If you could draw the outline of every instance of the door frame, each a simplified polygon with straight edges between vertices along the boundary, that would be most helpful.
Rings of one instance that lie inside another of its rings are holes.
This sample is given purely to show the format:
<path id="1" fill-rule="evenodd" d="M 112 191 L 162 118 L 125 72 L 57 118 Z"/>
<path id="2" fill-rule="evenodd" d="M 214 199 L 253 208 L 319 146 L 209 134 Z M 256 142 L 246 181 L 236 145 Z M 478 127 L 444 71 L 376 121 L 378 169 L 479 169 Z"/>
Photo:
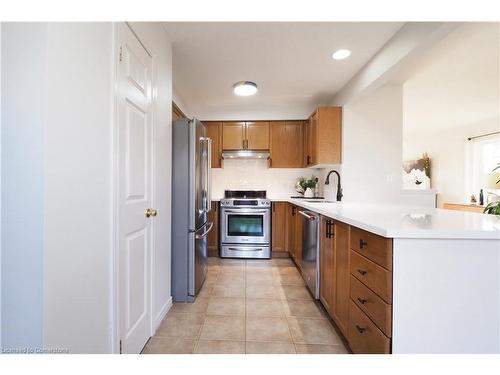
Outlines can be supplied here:
<path id="1" fill-rule="evenodd" d="M 111 284 L 110 297 L 111 302 L 110 315 L 111 342 L 110 351 L 115 354 L 121 354 L 121 344 L 120 291 L 120 271 L 119 230 L 120 226 L 119 217 L 119 120 L 118 112 L 119 108 L 119 76 L 120 52 L 121 42 L 120 27 L 128 28 L 151 58 L 151 132 L 152 139 L 150 152 L 151 156 L 151 186 L 150 191 L 151 207 L 156 207 L 157 195 L 156 183 L 157 179 L 156 166 L 156 158 L 157 154 L 156 139 L 158 122 L 156 114 L 157 110 L 157 103 L 158 69 L 156 56 L 151 49 L 147 48 L 128 22 L 116 22 L 113 24 L 112 71 L 113 76 L 112 83 L 112 139 L 112 169 L 112 235 Z M 151 337 L 154 333 L 154 316 L 155 294 L 153 290 L 154 286 L 154 273 L 157 225 L 155 220 L 151 220 L 150 238 L 151 250 L 149 269 L 149 292 L 150 312 L 149 333 Z"/>

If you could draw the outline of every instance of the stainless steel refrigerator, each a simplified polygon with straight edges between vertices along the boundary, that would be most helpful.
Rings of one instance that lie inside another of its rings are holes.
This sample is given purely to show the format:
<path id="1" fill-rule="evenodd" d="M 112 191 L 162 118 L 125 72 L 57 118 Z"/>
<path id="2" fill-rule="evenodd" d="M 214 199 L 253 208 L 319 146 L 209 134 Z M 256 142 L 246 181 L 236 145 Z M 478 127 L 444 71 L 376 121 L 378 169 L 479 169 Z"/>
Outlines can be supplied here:
<path id="1" fill-rule="evenodd" d="M 172 294 L 174 301 L 193 301 L 201 288 L 205 279 L 207 270 L 208 235 L 214 224 L 208 221 L 208 213 L 211 208 L 211 139 L 206 137 L 206 131 L 204 125 L 198 120 L 181 119 L 173 122 L 172 139 L 172 216 L 171 220 L 172 234 Z"/>

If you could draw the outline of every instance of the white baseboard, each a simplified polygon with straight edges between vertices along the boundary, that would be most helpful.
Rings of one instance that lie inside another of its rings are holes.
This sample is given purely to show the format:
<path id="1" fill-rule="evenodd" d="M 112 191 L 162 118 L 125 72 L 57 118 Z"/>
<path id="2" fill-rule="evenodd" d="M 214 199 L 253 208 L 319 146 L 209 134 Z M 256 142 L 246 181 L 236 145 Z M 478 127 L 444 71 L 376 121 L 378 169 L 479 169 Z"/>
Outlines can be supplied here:
<path id="1" fill-rule="evenodd" d="M 157 315 L 154 320 L 153 333 L 154 334 L 170 309 L 171 308 L 173 303 L 172 301 L 172 297 L 169 297 L 169 298 L 166 302 L 162 307 Z"/>

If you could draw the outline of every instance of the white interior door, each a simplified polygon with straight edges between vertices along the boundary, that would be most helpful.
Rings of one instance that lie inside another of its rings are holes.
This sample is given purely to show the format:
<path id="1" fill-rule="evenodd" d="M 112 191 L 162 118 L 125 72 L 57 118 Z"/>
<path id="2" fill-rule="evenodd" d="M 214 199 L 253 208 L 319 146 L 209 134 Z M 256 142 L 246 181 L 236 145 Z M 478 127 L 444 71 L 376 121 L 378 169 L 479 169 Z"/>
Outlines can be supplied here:
<path id="1" fill-rule="evenodd" d="M 147 217 L 145 213 L 152 205 L 152 70 L 152 58 L 126 24 L 122 24 L 119 29 L 120 53 L 117 78 L 118 102 L 118 145 L 118 229 L 119 243 L 118 256 L 119 260 L 118 291 L 120 349 L 122 353 L 139 353 L 151 335 L 151 268 L 152 224 L 153 216 Z"/>

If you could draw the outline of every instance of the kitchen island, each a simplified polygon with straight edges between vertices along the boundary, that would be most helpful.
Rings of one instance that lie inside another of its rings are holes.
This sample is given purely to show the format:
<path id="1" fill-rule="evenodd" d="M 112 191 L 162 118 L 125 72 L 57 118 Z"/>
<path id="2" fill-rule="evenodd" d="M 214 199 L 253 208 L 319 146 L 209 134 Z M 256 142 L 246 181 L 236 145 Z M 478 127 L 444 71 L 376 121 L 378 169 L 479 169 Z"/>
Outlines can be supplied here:
<path id="1" fill-rule="evenodd" d="M 295 208 L 289 211 L 306 209 L 322 215 L 320 234 L 321 301 L 349 343 L 354 353 L 500 353 L 500 218 L 495 216 L 438 209 L 428 209 L 345 203 L 308 202 L 303 199 L 274 199 Z M 293 232 L 301 231 L 294 219 Z M 294 258 L 300 269 L 300 255 Z"/>

